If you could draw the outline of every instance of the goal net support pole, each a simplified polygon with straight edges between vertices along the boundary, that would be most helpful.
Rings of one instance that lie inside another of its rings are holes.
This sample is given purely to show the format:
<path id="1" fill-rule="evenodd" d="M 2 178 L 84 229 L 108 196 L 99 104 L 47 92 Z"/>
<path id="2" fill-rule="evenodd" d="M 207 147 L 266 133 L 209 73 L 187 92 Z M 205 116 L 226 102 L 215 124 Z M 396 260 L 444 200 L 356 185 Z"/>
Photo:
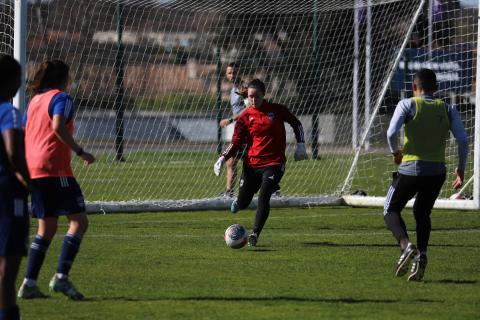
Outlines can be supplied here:
<path id="1" fill-rule="evenodd" d="M 20 63 L 21 69 L 21 79 L 20 86 L 16 95 L 13 100 L 13 105 L 18 108 L 22 112 L 24 112 L 26 106 L 25 97 L 26 83 L 25 79 L 26 69 L 26 42 L 27 8 L 27 0 L 15 0 L 14 5 L 14 52 L 13 57 Z"/>
<path id="2" fill-rule="evenodd" d="M 476 87 L 475 110 L 474 152 L 474 177 L 473 196 L 473 200 L 475 209 L 480 209 L 480 65 L 479 60 L 480 54 L 480 14 L 477 14 L 478 18 L 477 35 L 477 49 L 476 72 Z M 478 8 L 480 12 L 480 0 L 478 2 Z"/>
<path id="3" fill-rule="evenodd" d="M 405 38 L 395 58 L 395 60 L 390 70 L 389 71 L 387 79 L 384 84 L 381 91 L 380 97 L 377 101 L 372 113 L 369 116 L 368 122 L 363 132 L 360 140 L 356 147 L 356 152 L 349 171 L 341 189 L 341 194 L 344 195 L 350 188 L 351 181 L 355 172 L 360 155 L 361 152 L 367 140 L 370 131 L 373 125 L 374 121 L 391 81 L 400 60 L 403 54 L 403 50 L 404 50 L 409 40 L 409 38 L 414 28 L 416 22 L 422 11 L 422 9 L 425 3 L 425 0 L 422 0 L 418 7 L 412 20 L 408 30 Z"/>

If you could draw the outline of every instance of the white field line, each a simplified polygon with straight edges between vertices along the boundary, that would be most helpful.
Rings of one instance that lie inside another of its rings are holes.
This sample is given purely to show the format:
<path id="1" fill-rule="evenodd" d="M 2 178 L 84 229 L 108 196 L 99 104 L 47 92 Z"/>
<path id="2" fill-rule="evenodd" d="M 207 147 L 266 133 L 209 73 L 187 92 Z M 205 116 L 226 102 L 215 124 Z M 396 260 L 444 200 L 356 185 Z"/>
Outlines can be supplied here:
<path id="1" fill-rule="evenodd" d="M 162 232 L 164 233 L 152 234 L 131 234 L 127 235 L 121 234 L 90 234 L 85 237 L 90 238 L 106 238 L 127 239 L 150 238 L 157 238 L 170 237 L 172 236 L 180 238 L 222 238 L 222 234 L 203 234 L 199 235 L 185 234 L 175 234 Z M 391 235 L 391 233 L 386 231 L 376 232 L 349 232 L 345 233 L 325 232 L 320 231 L 317 233 L 283 233 L 281 237 L 296 237 L 294 238 L 303 237 L 338 237 L 361 236 L 370 236 Z M 433 234 L 453 234 L 480 233 L 480 229 L 463 229 L 461 230 L 446 230 L 432 231 Z M 412 232 L 413 235 L 416 232 Z"/>
<path id="2" fill-rule="evenodd" d="M 194 219 L 182 218 L 158 220 L 145 220 L 129 221 L 131 220 L 122 221 L 100 222 L 96 221 L 91 223 L 91 227 L 104 225 L 108 226 L 115 225 L 122 225 L 151 224 L 174 223 L 194 222 L 217 221 L 228 221 L 247 220 L 251 220 L 252 218 L 248 212 L 249 215 L 241 214 L 232 214 L 226 211 L 225 213 L 219 213 L 219 217 L 211 218 Z M 268 219 L 271 220 L 278 220 L 276 219 L 284 220 L 297 219 L 312 218 L 316 218 L 330 216 L 341 216 L 337 213 L 333 213 L 302 215 L 283 216 L 279 215 L 273 215 L 273 217 L 271 213 Z M 378 212 L 372 213 L 363 213 L 358 215 L 358 217 L 367 216 L 378 216 L 383 219 L 383 214 L 380 209 Z"/>

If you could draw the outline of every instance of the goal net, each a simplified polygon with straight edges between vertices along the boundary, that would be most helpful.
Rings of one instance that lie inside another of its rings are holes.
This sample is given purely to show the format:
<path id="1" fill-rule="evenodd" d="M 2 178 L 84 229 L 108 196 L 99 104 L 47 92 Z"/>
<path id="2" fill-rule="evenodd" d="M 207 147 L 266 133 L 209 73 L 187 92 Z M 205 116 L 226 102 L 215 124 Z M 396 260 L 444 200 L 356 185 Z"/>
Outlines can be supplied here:
<path id="1" fill-rule="evenodd" d="M 390 181 L 393 167 L 386 142 L 386 130 L 397 100 L 409 95 L 411 76 L 420 66 L 429 66 L 439 73 L 440 85 L 439 96 L 458 105 L 468 132 L 473 153 L 474 111 L 474 72 L 477 29 L 476 10 L 449 5 L 450 1 L 434 1 L 444 7 L 429 15 L 429 0 L 268 1 L 146 0 L 40 0 L 28 2 L 27 34 L 26 38 L 27 78 L 31 78 L 36 67 L 45 59 L 62 59 L 71 66 L 71 84 L 69 90 L 76 105 L 75 136 L 83 147 L 97 156 L 99 161 L 85 169 L 79 159 L 73 159 L 74 170 L 92 210 L 108 210 L 201 209 L 227 206 L 231 200 L 219 196 L 225 189 L 225 175 L 218 178 L 213 175 L 213 165 L 220 151 L 228 145 L 234 125 L 219 130 L 218 121 L 231 115 L 229 95 L 231 86 L 224 75 L 227 64 L 234 61 L 239 65 L 242 79 L 260 78 L 267 84 L 267 100 L 287 105 L 303 123 L 310 160 L 293 162 L 294 134 L 286 124 L 288 161 L 286 173 L 281 183 L 281 197 L 273 200 L 274 205 L 336 204 L 345 195 L 365 193 L 369 196 L 384 196 Z M 0 52 L 11 53 L 13 43 L 12 1 L 1 1 Z M 455 142 L 451 140 L 448 150 L 448 167 L 452 171 L 456 160 Z M 469 156 L 466 177 L 473 177 L 473 156 Z M 441 197 L 448 198 L 451 194 L 447 182 Z M 241 163 L 236 166 L 241 175 Z M 471 185 L 465 191 L 473 193 Z"/>
<path id="2" fill-rule="evenodd" d="M 463 200 L 472 200 L 475 193 L 478 200 L 478 191 L 474 191 L 474 152 L 479 143 L 475 139 L 475 122 L 479 122 L 475 117 L 475 80 L 478 31 L 477 19 L 478 9 L 478 1 L 473 8 L 472 2 L 462 1 L 426 1 L 410 35 L 408 44 L 404 50 L 386 94 L 360 151 L 358 165 L 354 167 L 356 173 L 351 177 L 352 184 L 361 187 L 367 185 L 369 195 L 382 195 L 389 182 L 394 167 L 390 162 L 388 168 L 380 166 L 385 154 L 379 154 L 376 148 L 386 144 L 385 133 L 395 106 L 400 99 L 411 97 L 413 75 L 422 68 L 428 68 L 436 71 L 439 88 L 435 96 L 456 107 L 464 124 L 469 142 L 469 152 L 466 170 L 464 187 L 457 192 L 451 188 L 454 177 L 453 173 L 458 164 L 457 145 L 453 136 L 448 141 L 446 154 L 447 178 L 436 206 L 448 208 L 478 208 L 478 203 Z M 358 200 L 364 204 L 382 204 L 383 199 L 379 198 L 372 201 Z M 370 184 L 371 180 L 375 175 L 383 184 Z M 404 23 L 404 28 L 408 28 L 408 23 Z M 404 140 L 400 137 L 400 144 Z"/>

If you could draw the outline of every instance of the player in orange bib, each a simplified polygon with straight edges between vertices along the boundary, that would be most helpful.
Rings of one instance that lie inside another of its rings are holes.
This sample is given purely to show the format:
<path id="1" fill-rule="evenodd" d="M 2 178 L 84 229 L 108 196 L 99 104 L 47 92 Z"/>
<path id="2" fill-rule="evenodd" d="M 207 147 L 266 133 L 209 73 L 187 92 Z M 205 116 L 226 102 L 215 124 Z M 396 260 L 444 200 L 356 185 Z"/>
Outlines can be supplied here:
<path id="1" fill-rule="evenodd" d="M 28 167 L 32 180 L 32 201 L 31 208 L 33 217 L 38 218 L 38 230 L 30 248 L 28 263 L 24 281 L 18 292 L 18 297 L 23 299 L 40 298 L 46 297 L 39 289 L 36 282 L 49 245 L 57 230 L 59 216 L 66 215 L 69 227 L 64 239 L 56 272 L 51 281 L 49 287 L 51 291 L 61 292 L 73 300 L 83 300 L 83 295 L 77 291 L 69 279 L 68 275 L 88 226 L 88 222 L 82 192 L 73 174 L 71 166 L 71 150 L 84 160 L 85 166 L 95 162 L 95 157 L 79 146 L 73 137 L 74 115 L 72 99 L 65 91 L 69 82 L 69 68 L 64 62 L 57 60 L 43 62 L 36 73 L 31 86 L 33 97 L 29 104 L 24 117 L 26 157 Z"/>

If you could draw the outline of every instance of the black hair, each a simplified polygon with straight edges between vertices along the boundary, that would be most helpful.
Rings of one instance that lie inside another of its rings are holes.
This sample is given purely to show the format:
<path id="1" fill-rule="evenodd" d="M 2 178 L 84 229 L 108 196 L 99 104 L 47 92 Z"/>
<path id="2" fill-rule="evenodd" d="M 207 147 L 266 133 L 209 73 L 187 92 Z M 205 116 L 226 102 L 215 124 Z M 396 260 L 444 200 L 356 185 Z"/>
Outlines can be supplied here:
<path id="1" fill-rule="evenodd" d="M 58 60 L 44 61 L 37 70 L 35 74 L 32 82 L 29 87 L 30 93 L 36 94 L 46 89 L 53 88 L 59 89 L 65 84 L 68 79 L 69 71 L 69 66 L 62 61 Z"/>
<path id="2" fill-rule="evenodd" d="M 434 93 L 437 89 L 437 80 L 435 72 L 429 69 L 424 68 L 424 69 L 419 70 L 416 74 L 415 73 L 414 80 L 418 88 L 424 91 Z"/>
<path id="3" fill-rule="evenodd" d="M 265 86 L 265 84 L 259 79 L 254 79 L 250 81 L 248 85 L 248 88 L 254 88 L 261 92 L 264 96 L 266 91 Z"/>
<path id="4" fill-rule="evenodd" d="M 239 64 L 236 62 L 230 62 L 227 66 L 227 67 L 236 68 L 238 69 L 239 68 Z"/>
<path id="5" fill-rule="evenodd" d="M 5 100 L 11 100 L 15 95 L 17 91 L 20 86 L 21 76 L 21 66 L 12 56 L 4 54 L 0 54 L 0 99 Z"/>

